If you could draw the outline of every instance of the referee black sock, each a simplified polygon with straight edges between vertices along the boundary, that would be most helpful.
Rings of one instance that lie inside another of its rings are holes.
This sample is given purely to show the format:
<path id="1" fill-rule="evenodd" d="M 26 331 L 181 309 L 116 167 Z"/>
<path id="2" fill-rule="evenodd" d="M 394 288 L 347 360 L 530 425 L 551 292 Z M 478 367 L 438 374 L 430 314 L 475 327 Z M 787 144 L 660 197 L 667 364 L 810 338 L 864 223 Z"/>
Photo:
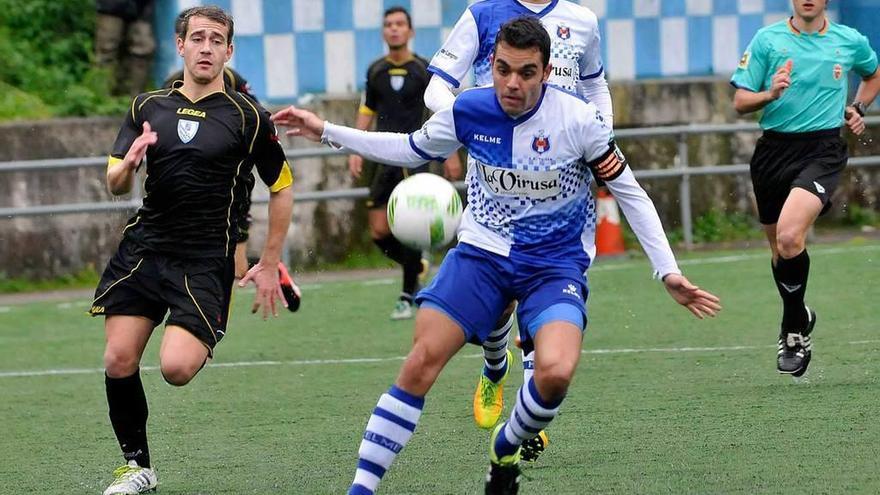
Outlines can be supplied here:
<path id="1" fill-rule="evenodd" d="M 146 426 L 148 415 L 148 408 L 145 394 L 138 370 L 133 375 L 123 378 L 112 378 L 105 375 L 105 383 L 111 423 L 126 461 L 134 460 L 142 467 L 150 467 L 150 458 L 147 441 Z"/>
<path id="2" fill-rule="evenodd" d="M 374 239 L 374 242 L 386 256 L 401 265 L 403 269 L 403 283 L 402 292 L 409 294 L 415 294 L 418 282 L 418 277 L 422 270 L 421 257 L 421 252 L 405 246 L 392 236 L 390 235 L 380 239 Z"/>
<path id="3" fill-rule="evenodd" d="M 808 278 L 810 263 L 809 255 L 806 250 L 791 258 L 785 258 L 780 255 L 774 268 L 773 272 L 776 285 L 783 302 L 782 330 L 787 331 L 800 331 L 806 328 L 807 317 L 804 301 Z"/>

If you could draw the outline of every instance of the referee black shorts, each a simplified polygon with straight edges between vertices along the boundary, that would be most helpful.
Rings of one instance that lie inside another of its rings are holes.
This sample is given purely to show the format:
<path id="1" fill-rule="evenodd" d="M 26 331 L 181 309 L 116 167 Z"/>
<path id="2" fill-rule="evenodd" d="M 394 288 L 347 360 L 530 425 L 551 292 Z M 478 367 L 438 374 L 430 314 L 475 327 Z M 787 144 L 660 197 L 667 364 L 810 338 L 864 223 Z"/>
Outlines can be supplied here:
<path id="1" fill-rule="evenodd" d="M 224 336 L 228 320 L 234 279 L 234 258 L 180 258 L 146 251 L 131 239 L 123 239 L 117 251 L 108 263 L 97 288 L 90 312 L 91 316 L 108 315 L 125 315 L 146 317 L 158 326 L 165 318 L 166 313 L 170 313 L 164 324 L 179 326 L 196 336 L 209 350 L 209 355 L 213 355 L 213 349 Z"/>
<path id="2" fill-rule="evenodd" d="M 846 142 L 840 137 L 840 129 L 830 129 L 818 131 L 801 133 L 783 133 L 766 130 L 758 141 L 750 165 L 751 177 L 756 199 L 760 223 L 770 225 L 777 223 L 783 206 L 792 188 L 799 187 L 812 193 L 820 199 L 823 205 L 822 214 L 828 211 L 831 205 L 830 200 L 839 182 L 840 177 L 848 159 Z"/>
<path id="3" fill-rule="evenodd" d="M 387 204 L 394 187 L 405 178 L 418 173 L 424 173 L 429 171 L 429 162 L 414 169 L 407 168 L 369 162 L 364 160 L 364 168 L 370 175 L 366 177 L 369 185 L 369 194 L 367 200 L 367 207 L 371 209 L 378 208 L 384 208 Z"/>

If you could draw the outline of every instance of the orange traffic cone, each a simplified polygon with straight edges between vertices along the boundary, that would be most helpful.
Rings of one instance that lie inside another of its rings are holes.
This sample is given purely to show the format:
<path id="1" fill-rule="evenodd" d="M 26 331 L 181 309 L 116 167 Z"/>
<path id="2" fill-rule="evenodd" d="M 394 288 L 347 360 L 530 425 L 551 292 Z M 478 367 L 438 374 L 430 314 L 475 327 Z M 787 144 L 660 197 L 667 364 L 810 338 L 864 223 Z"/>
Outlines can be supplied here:
<path id="1" fill-rule="evenodd" d="M 618 255 L 623 254 L 625 250 L 619 211 L 616 201 L 606 188 L 602 187 L 598 189 L 597 200 L 597 219 L 596 241 L 597 255 Z"/>

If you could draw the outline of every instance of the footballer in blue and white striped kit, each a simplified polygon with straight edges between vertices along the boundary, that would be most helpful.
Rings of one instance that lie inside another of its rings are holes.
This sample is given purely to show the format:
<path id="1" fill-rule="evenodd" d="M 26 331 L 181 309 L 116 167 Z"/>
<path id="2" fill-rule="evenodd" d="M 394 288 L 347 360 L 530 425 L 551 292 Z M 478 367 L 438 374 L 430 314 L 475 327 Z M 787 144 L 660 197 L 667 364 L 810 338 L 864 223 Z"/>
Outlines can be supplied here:
<path id="1" fill-rule="evenodd" d="M 376 161 L 407 167 L 453 153 L 462 145 L 468 149 L 468 203 L 460 229 L 458 246 L 448 253 L 432 283 L 419 293 L 414 344 L 392 388 L 382 396 L 369 421 L 359 451 L 359 462 L 349 495 L 374 494 L 382 477 L 408 440 L 422 413 L 424 398 L 444 366 L 467 341 L 482 342 L 511 299 L 519 299 L 518 320 L 535 341 L 535 375 L 520 388 L 510 419 L 494 428 L 489 444 L 490 469 L 486 483 L 486 494 L 514 494 L 518 492 L 520 448 L 553 420 L 564 398 L 578 363 L 586 317 L 587 281 L 584 273 L 591 261 L 584 225 L 595 221 L 589 188 L 592 172 L 605 181 L 617 198 L 672 297 L 699 317 L 720 311 L 719 298 L 692 285 L 679 271 L 653 204 L 634 178 L 595 105 L 546 83 L 551 71 L 549 36 L 538 20 L 531 16 L 507 21 L 498 32 L 492 65 L 494 86 L 467 90 L 458 96 L 453 106 L 434 114 L 421 129 L 411 134 L 365 132 L 325 122 L 311 112 L 291 107 L 272 116 L 276 124 L 292 128 L 287 133 L 327 143 Z"/>
<path id="2" fill-rule="evenodd" d="M 533 16 L 540 20 L 551 40 L 550 53 L 551 72 L 547 82 L 579 95 L 596 104 L 608 127 L 613 128 L 612 102 L 601 58 L 600 35 L 597 16 L 589 8 L 567 0 L 487 0 L 470 5 L 462 14 L 441 47 L 434 56 L 428 69 L 433 75 L 424 94 L 425 105 L 436 113 L 454 103 L 453 88 L 459 88 L 468 71 L 473 69 L 475 84 L 481 86 L 492 85 L 491 57 L 494 51 L 495 35 L 504 22 L 523 15 Z M 504 385 L 509 374 L 508 358 L 508 342 L 516 304 L 514 300 L 492 326 L 493 330 L 482 344 L 484 361 L 473 398 L 473 412 L 476 425 L 481 428 L 491 429 L 499 422 L 504 404 Z M 524 383 L 532 377 L 534 364 L 534 346 L 528 335 L 521 335 L 522 359 Z M 547 433 L 543 432 L 523 446 L 523 460 L 535 461 L 548 443 Z M 595 233 L 593 224 L 587 221 L 584 235 L 590 237 L 584 243 L 592 246 Z"/>

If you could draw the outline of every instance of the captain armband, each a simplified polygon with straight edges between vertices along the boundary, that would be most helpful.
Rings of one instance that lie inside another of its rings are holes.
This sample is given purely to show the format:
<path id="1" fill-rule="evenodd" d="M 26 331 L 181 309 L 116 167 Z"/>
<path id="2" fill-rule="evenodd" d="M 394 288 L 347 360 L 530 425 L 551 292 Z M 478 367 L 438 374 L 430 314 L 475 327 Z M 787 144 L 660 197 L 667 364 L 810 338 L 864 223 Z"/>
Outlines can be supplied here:
<path id="1" fill-rule="evenodd" d="M 609 142 L 609 149 L 599 157 L 587 164 L 590 169 L 596 178 L 603 181 L 612 181 L 621 175 L 626 168 L 627 164 L 626 159 L 621 150 L 617 146 L 613 140 Z"/>

